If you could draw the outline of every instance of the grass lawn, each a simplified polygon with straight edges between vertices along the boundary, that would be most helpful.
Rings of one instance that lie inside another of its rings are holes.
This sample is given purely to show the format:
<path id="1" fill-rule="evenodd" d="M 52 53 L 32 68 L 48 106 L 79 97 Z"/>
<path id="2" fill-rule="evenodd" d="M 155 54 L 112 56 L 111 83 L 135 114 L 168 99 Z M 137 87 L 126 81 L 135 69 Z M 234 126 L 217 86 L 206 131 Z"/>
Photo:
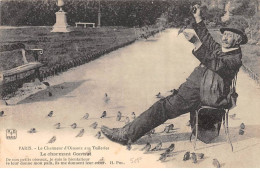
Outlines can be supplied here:
<path id="1" fill-rule="evenodd" d="M 0 41 L 1 45 L 16 43 L 20 42 L 25 44 L 26 49 L 39 48 L 43 48 L 44 54 L 40 58 L 40 60 L 44 60 L 47 64 L 47 68 L 50 68 L 55 65 L 64 63 L 76 58 L 84 57 L 88 55 L 93 54 L 106 49 L 117 46 L 135 39 L 135 31 L 133 28 L 113 27 L 91 28 L 84 28 L 80 27 L 76 28 L 72 28 L 74 31 L 67 33 L 51 33 L 51 27 L 29 27 L 27 28 L 5 29 L 0 29 Z M 0 52 L 0 71 L 9 69 L 13 68 L 22 64 L 22 60 L 21 51 L 14 51 L 10 52 Z M 30 61 L 33 61 L 34 58 L 30 54 L 26 54 Z"/>

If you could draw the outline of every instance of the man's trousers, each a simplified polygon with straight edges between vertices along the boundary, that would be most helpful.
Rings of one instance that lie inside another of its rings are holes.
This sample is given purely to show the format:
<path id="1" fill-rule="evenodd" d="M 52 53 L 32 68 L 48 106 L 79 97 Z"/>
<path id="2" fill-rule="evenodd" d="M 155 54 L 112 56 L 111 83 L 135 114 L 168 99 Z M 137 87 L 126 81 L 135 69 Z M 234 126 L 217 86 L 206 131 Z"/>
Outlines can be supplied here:
<path id="1" fill-rule="evenodd" d="M 165 98 L 161 99 L 152 105 L 149 109 L 145 111 L 141 114 L 134 120 L 125 126 L 124 127 L 127 133 L 127 137 L 133 142 L 134 142 L 151 130 L 156 127 L 164 123 L 166 120 L 175 118 L 181 115 L 197 109 L 200 103 L 200 99 L 199 88 L 195 88 L 192 83 L 188 82 L 183 83 L 178 90 L 178 92 L 179 93 L 170 95 Z"/>

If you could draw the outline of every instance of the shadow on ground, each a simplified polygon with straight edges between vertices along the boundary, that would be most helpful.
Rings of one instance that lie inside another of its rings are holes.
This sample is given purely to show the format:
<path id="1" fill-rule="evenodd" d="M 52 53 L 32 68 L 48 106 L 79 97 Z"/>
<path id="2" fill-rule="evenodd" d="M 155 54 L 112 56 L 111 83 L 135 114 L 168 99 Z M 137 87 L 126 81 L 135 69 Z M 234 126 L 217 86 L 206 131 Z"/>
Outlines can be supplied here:
<path id="1" fill-rule="evenodd" d="M 191 132 L 180 133 L 176 132 L 178 133 L 168 133 L 170 134 L 162 133 L 156 133 L 150 136 L 146 135 L 144 136 L 135 143 L 136 144 L 140 145 L 145 144 L 148 142 L 152 143 L 151 144 L 155 143 L 159 143 L 160 141 L 164 143 L 170 142 L 185 141 L 190 141 L 190 138 Z M 259 135 L 260 129 L 260 125 L 249 125 L 244 129 L 244 133 L 243 135 L 239 135 L 239 127 L 233 127 L 229 128 L 231 142 L 234 143 L 246 140 L 247 139 L 255 138 L 259 139 L 260 137 L 260 133 Z M 223 127 L 221 131 L 220 130 L 220 135 L 208 144 L 205 144 L 204 148 L 207 148 L 225 143 L 227 142 L 226 135 L 223 129 Z M 200 142 L 202 141 L 198 140 L 196 140 Z M 193 136 L 192 141 L 194 137 L 195 136 Z"/>
<path id="2" fill-rule="evenodd" d="M 77 88 L 83 83 L 90 80 L 81 80 L 83 81 L 73 82 L 66 82 L 56 85 L 51 86 L 44 90 L 38 92 L 24 99 L 17 104 L 20 104 L 31 103 L 43 101 L 54 101 L 61 97 L 63 97 Z M 73 96 L 65 96 L 69 98 Z"/>

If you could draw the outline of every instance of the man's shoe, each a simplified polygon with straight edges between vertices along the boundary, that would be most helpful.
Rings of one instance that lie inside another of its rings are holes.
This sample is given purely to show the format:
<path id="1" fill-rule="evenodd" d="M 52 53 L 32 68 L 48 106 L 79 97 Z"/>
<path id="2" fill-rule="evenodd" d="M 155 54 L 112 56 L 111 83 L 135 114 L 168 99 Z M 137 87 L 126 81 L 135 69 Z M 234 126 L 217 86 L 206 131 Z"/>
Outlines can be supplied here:
<path id="1" fill-rule="evenodd" d="M 111 129 L 105 126 L 102 126 L 101 128 L 101 132 L 109 139 L 112 141 L 116 142 L 123 145 L 127 145 L 128 143 L 128 139 L 126 135 L 126 132 L 124 128 L 115 128 Z"/>

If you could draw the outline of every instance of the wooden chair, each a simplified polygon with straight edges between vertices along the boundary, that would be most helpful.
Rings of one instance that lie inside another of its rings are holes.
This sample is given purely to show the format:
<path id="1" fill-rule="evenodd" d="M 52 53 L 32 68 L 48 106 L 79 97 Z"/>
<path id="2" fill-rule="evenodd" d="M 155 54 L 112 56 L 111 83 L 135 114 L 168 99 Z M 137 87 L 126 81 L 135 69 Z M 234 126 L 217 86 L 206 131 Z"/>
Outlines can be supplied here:
<path id="1" fill-rule="evenodd" d="M 38 61 L 39 55 L 43 55 L 43 49 L 31 49 L 27 50 L 25 49 L 25 45 L 21 43 L 16 43 L 18 44 L 6 45 L 0 46 L 0 53 L 8 51 L 21 50 L 22 56 L 23 65 L 7 70 L 2 71 L 0 74 L 0 92 L 1 98 L 9 93 L 16 91 L 18 87 L 23 86 L 21 85 L 25 82 L 29 82 L 37 78 L 42 82 L 42 78 L 40 77 L 40 73 L 39 69 L 45 65 Z M 32 53 L 34 58 L 34 62 L 28 62 L 28 61 L 25 55 L 26 52 Z"/>

